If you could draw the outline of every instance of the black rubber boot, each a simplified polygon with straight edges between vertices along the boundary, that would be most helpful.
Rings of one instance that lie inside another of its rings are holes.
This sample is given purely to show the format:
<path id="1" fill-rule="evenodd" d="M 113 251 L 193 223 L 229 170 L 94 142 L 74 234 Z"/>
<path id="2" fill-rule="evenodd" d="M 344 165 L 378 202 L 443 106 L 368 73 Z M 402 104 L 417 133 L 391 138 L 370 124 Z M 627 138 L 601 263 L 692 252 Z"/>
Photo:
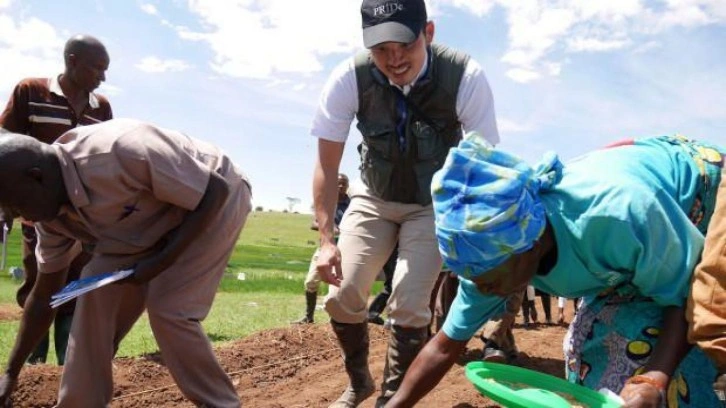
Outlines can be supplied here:
<path id="1" fill-rule="evenodd" d="M 376 402 L 376 408 L 382 408 L 393 396 L 400 386 L 407 370 L 419 352 L 424 346 L 428 339 L 428 327 L 414 328 L 404 328 L 395 324 L 392 328 L 388 346 L 386 362 L 384 370 L 384 378 L 381 388 L 381 393 Z"/>
<path id="2" fill-rule="evenodd" d="M 369 344 L 368 327 L 368 322 L 349 324 L 339 323 L 331 320 L 331 324 L 340 344 L 343 354 L 346 372 L 349 377 L 350 383 L 339 398 L 328 407 L 331 408 L 354 408 L 374 393 L 375 387 L 368 365 Z"/>
<path id="3" fill-rule="evenodd" d="M 306 314 L 302 318 L 290 323 L 294 324 L 310 324 L 314 323 L 314 314 L 316 305 L 317 297 L 317 292 L 311 292 L 305 291 L 306 299 Z"/>

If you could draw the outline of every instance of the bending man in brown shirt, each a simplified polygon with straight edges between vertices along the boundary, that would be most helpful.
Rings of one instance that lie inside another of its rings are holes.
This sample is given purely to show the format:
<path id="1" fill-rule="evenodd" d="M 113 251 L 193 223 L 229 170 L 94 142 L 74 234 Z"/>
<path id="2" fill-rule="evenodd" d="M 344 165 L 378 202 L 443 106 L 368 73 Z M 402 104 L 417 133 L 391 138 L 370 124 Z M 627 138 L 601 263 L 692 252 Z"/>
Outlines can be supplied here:
<path id="1" fill-rule="evenodd" d="M 105 79 L 105 72 L 109 66 L 110 60 L 105 47 L 100 41 L 93 37 L 85 35 L 77 35 L 67 40 L 64 50 L 65 71 L 61 74 L 50 78 L 25 78 L 17 84 L 4 110 L 0 116 L 0 126 L 7 131 L 27 135 L 45 143 L 51 143 L 68 130 L 78 126 L 94 124 L 111 119 L 113 114 L 107 98 L 93 92 Z M 22 223 L 23 240 L 22 245 L 24 282 L 18 290 L 16 296 L 18 304 L 23 308 L 27 297 L 36 280 L 37 268 L 35 253 L 37 242 L 35 227 L 25 219 Z M 54 324 L 54 341 L 58 364 L 63 366 L 75 302 L 69 302 L 61 307 L 56 316 Z M 46 363 L 49 344 L 49 337 L 47 332 L 38 346 L 27 359 L 31 363 Z M 68 276 L 68 281 L 77 279 L 83 266 L 91 258 L 87 252 L 83 252 L 72 262 Z M 5 217 L 0 213 L 0 228 L 4 222 Z"/>
<path id="2" fill-rule="evenodd" d="M 109 404 L 113 395 L 112 366 L 116 343 L 122 339 L 145 309 L 164 362 L 184 395 L 196 405 L 220 408 L 240 406 L 239 399 L 231 381 L 219 364 L 201 324 L 209 311 L 229 258 L 251 207 L 248 183 L 237 167 L 216 147 L 174 131 L 131 120 L 114 120 L 71 130 L 49 146 L 31 138 L 13 134 L 0 136 L 0 206 L 36 223 L 38 234 L 38 279 L 28 298 L 20 329 L 5 375 L 0 381 L 0 407 L 14 389 L 23 360 L 49 325 L 53 314 L 49 306 L 51 295 L 63 287 L 70 259 L 81 250 L 76 241 L 94 247 L 92 259 L 82 271 L 82 277 L 128 268 L 135 271 L 126 284 L 109 285 L 82 295 L 78 301 L 59 393 L 58 407 L 103 407 Z"/>

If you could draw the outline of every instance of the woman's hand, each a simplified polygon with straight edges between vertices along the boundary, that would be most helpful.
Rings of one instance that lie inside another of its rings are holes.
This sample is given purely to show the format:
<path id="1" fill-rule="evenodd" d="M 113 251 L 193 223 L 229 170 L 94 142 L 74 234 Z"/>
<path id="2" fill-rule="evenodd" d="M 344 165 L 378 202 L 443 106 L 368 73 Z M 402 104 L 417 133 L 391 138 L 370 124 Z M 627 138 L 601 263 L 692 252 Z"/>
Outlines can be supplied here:
<path id="1" fill-rule="evenodd" d="M 634 382 L 627 382 L 619 395 L 625 402 L 622 408 L 659 408 L 663 394 L 661 388 L 649 382 Z"/>

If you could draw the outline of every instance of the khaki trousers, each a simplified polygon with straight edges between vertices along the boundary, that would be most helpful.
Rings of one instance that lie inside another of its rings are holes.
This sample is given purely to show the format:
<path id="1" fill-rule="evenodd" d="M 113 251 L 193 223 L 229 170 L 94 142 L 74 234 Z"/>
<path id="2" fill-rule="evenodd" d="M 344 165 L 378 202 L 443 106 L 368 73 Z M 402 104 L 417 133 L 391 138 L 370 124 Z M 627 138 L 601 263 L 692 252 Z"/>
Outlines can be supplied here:
<path id="1" fill-rule="evenodd" d="M 309 266 L 308 272 L 304 281 L 304 285 L 306 292 L 317 293 L 321 282 L 320 276 L 317 270 L 317 260 L 320 250 L 318 247 L 312 256 Z"/>
<path id="2" fill-rule="evenodd" d="M 339 227 L 340 233 L 338 244 L 341 253 L 343 279 L 339 288 L 331 285 L 325 300 L 325 308 L 333 320 L 340 323 L 359 323 L 367 321 L 367 302 L 372 285 L 398 242 L 399 256 L 393 276 L 392 291 L 388 304 L 390 309 L 389 318 L 392 324 L 409 328 L 427 327 L 431 320 L 429 301 L 442 264 L 435 235 L 433 210 L 431 205 L 425 206 L 384 201 L 370 194 L 362 183 L 355 183 L 350 190 L 351 202 Z"/>
<path id="3" fill-rule="evenodd" d="M 198 238 L 174 264 L 145 285 L 114 284 L 92 291 L 79 298 L 72 326 L 66 361 L 60 385 L 58 407 L 106 407 L 113 396 L 112 361 L 118 344 L 131 328 L 141 314 L 146 309 L 154 336 L 159 346 L 163 362 L 184 395 L 196 405 L 214 407 L 240 407 L 239 399 L 230 379 L 217 361 L 210 343 L 200 323 L 208 314 L 231 253 L 251 208 L 250 191 L 246 183 L 240 181 L 231 187 L 231 194 L 226 204 L 205 230 L 199 232 Z M 95 256 L 83 271 L 83 277 L 127 267 L 144 256 L 135 255 L 127 257 Z"/>
<path id="4" fill-rule="evenodd" d="M 702 258 L 694 272 L 691 290 L 688 300 L 686 315 L 689 325 L 689 341 L 698 345 L 713 361 L 721 373 L 726 373 L 726 176 L 723 172 L 716 199 L 716 207 L 708 226 Z"/>

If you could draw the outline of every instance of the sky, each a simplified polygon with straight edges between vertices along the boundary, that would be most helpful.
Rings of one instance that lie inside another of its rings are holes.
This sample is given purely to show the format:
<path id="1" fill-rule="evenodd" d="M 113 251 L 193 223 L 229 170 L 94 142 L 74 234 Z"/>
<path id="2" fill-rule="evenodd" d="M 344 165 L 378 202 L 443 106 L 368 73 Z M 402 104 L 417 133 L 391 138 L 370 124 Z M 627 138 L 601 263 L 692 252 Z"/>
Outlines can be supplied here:
<path id="1" fill-rule="evenodd" d="M 65 41 L 74 34 L 91 34 L 106 43 L 111 59 L 106 81 L 98 91 L 110 99 L 115 117 L 137 118 L 212 142 L 224 150 L 252 180 L 254 205 L 267 209 L 309 212 L 312 204 L 312 175 L 318 143 L 308 132 L 325 79 L 336 65 L 363 47 L 359 12 L 360 0 L 68 0 L 61 2 L 41 0 L 0 0 L 0 104 L 4 104 L 16 83 L 24 77 L 57 75 L 63 71 L 62 50 Z M 429 17 L 435 24 L 434 41 L 465 51 L 483 66 L 493 92 L 502 147 L 533 164 L 547 151 L 555 151 L 565 160 L 621 138 L 680 133 L 726 146 L 726 0 L 605 0 L 428 0 Z M 357 149 L 361 137 L 352 125 L 340 170 L 354 179 L 359 175 Z"/>

